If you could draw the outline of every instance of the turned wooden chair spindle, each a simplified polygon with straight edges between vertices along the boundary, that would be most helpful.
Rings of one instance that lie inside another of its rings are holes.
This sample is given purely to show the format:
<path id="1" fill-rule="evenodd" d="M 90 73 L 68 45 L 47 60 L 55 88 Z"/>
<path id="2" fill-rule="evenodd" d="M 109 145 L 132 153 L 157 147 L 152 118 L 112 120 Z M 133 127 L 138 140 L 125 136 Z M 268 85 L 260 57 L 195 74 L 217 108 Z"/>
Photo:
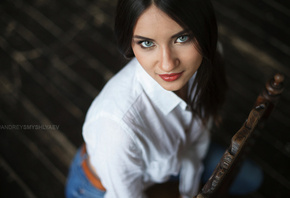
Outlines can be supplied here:
<path id="1" fill-rule="evenodd" d="M 237 133 L 232 137 L 231 144 L 225 152 L 213 173 L 198 195 L 194 198 L 215 198 L 224 197 L 227 193 L 229 188 L 239 169 L 239 167 L 243 159 L 247 152 L 250 148 L 256 136 L 254 132 L 256 128 L 262 129 L 264 127 L 264 123 L 271 113 L 274 107 L 278 101 L 279 97 L 283 91 L 284 87 L 283 88 L 284 76 L 281 74 L 277 74 L 267 82 L 265 87 L 257 98 L 254 106 L 251 110 L 249 115 L 247 119 L 243 125 Z"/>

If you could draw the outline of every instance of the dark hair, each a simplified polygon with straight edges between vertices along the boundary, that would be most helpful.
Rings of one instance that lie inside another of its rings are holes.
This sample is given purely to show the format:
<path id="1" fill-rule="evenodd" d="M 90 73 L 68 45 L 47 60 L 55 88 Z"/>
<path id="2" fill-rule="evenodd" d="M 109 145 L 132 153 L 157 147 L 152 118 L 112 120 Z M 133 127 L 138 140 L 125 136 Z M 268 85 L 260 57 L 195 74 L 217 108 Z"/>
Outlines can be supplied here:
<path id="1" fill-rule="evenodd" d="M 216 49 L 217 47 L 217 26 L 214 11 L 210 0 L 119 0 L 117 6 L 115 22 L 115 34 L 120 52 L 127 58 L 132 58 L 134 55 L 131 45 L 134 27 L 138 19 L 143 12 L 153 4 L 182 26 L 184 29 L 189 30 L 197 42 L 197 46 L 199 51 L 203 57 L 202 63 L 197 72 L 197 73 L 193 88 L 196 86 L 196 93 L 191 103 L 192 110 L 202 119 L 204 124 L 212 115 L 217 122 L 218 118 L 218 111 L 224 101 L 226 86 L 225 72 Z"/>

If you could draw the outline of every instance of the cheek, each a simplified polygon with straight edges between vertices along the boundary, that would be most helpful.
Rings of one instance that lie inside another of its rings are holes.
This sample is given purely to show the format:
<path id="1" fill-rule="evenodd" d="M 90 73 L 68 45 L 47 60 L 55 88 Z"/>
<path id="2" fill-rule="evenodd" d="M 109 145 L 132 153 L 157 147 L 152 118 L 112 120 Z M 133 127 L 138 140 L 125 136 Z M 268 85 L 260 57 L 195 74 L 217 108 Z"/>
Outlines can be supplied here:
<path id="1" fill-rule="evenodd" d="M 197 53 L 193 56 L 191 57 L 193 57 L 192 62 L 194 63 L 199 67 L 203 59 L 203 57 L 198 53 Z"/>
<path id="2" fill-rule="evenodd" d="M 141 46 L 136 46 L 134 47 L 132 46 L 133 51 L 136 58 L 143 68 L 148 72 L 150 72 L 147 70 L 150 70 L 154 65 L 153 61 L 154 59 L 154 54 L 152 52 L 144 51 L 144 50 L 139 47 Z"/>
<path id="3" fill-rule="evenodd" d="M 142 65 L 142 62 L 145 61 L 144 55 L 143 54 L 140 50 L 140 49 L 137 48 L 140 47 L 133 44 L 132 45 L 132 49 L 135 56 L 139 63 Z"/>
<path id="4" fill-rule="evenodd" d="M 148 64 L 148 59 L 149 61 L 148 56 L 146 59 L 146 55 L 145 57 L 144 53 L 140 52 L 139 50 L 135 50 L 134 53 L 136 58 L 140 64 L 144 67 L 149 67 L 147 66 Z"/>
<path id="5" fill-rule="evenodd" d="M 184 50 L 182 54 L 182 61 L 187 65 L 192 65 L 190 66 L 194 65 L 195 67 L 199 67 L 201 63 L 203 58 L 198 51 L 194 48 L 189 48 L 188 50 Z"/>

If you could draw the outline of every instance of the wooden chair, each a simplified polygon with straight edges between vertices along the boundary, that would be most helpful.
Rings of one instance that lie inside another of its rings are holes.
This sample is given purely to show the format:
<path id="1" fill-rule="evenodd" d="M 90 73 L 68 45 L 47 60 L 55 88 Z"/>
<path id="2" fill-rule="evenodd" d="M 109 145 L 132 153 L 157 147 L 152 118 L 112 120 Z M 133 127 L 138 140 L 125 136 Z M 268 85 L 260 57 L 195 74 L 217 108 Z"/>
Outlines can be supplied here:
<path id="1" fill-rule="evenodd" d="M 265 87 L 261 93 L 258 97 L 247 119 L 243 125 L 237 133 L 232 137 L 231 144 L 225 152 L 220 161 L 217 165 L 212 175 L 204 186 L 200 192 L 195 198 L 215 198 L 224 197 L 227 195 L 228 189 L 239 169 L 239 167 L 251 145 L 256 136 L 254 132 L 256 128 L 263 128 L 265 120 L 268 118 L 279 98 L 279 97 L 283 91 L 283 86 L 284 76 L 280 74 L 276 74 L 274 77 L 267 82 Z"/>
<path id="2" fill-rule="evenodd" d="M 278 100 L 283 90 L 283 86 L 284 76 L 280 74 L 276 74 L 274 77 L 267 82 L 265 87 L 261 93 L 258 97 L 247 119 L 241 128 L 232 138 L 230 146 L 228 147 L 217 166 L 212 175 L 207 182 L 203 187 L 200 192 L 195 198 L 223 198 L 227 196 L 228 189 L 239 169 L 239 166 L 243 160 L 247 152 L 251 146 L 252 140 L 256 138 L 256 136 L 254 132 L 256 128 L 262 129 L 266 120 L 269 116 Z M 147 190 L 148 197 L 153 198 L 179 198 L 178 186 L 178 182 L 168 182 L 163 184 L 157 184 Z"/>

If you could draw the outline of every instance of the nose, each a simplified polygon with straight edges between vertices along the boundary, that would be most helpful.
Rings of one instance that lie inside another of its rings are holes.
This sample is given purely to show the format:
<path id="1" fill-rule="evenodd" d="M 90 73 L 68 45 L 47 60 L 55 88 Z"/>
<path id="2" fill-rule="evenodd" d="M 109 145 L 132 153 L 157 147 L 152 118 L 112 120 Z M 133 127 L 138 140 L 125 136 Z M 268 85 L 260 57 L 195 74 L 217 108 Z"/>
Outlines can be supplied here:
<path id="1" fill-rule="evenodd" d="M 169 47 L 171 46 L 164 46 L 166 47 L 162 47 L 161 51 L 160 64 L 160 68 L 165 72 L 170 72 L 174 70 L 179 64 L 179 60 L 174 52 L 174 50 Z"/>

